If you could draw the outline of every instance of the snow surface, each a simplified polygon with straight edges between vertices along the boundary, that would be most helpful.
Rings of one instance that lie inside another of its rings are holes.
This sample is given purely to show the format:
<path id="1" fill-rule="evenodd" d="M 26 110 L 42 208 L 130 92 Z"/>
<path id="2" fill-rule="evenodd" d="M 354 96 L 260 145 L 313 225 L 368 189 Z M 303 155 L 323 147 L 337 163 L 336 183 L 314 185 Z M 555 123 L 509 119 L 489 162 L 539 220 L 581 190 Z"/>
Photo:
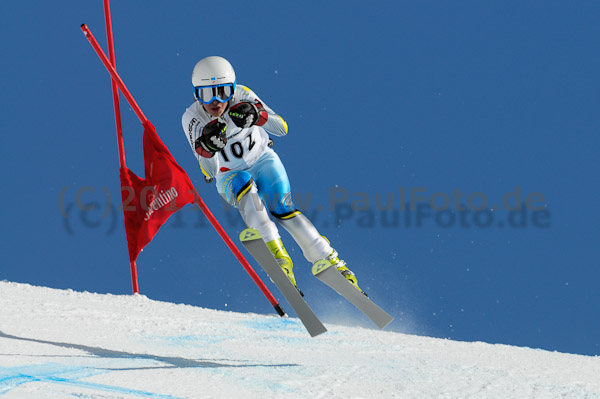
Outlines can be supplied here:
<path id="1" fill-rule="evenodd" d="M 326 324 L 329 332 L 311 339 L 297 319 L 265 315 L 235 313 L 155 301 L 143 296 L 104 295 L 46 288 L 10 282 L 0 282 L 0 398 L 56 398 L 394 398 L 600 398 L 600 358 L 478 342 L 467 343 L 360 328 Z"/>

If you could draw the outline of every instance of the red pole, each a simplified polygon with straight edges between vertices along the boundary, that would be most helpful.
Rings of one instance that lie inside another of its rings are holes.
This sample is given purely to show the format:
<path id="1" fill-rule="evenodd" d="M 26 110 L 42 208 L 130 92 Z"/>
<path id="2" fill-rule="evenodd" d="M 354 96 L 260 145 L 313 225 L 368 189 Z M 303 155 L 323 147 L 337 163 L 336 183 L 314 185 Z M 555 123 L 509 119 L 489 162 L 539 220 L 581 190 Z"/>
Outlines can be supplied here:
<path id="1" fill-rule="evenodd" d="M 119 95 L 117 84 L 114 79 L 111 78 L 111 82 L 115 115 L 119 155 L 120 167 L 122 168 L 126 167 L 126 163 L 123 139 L 122 130 Z M 112 31 L 112 26 L 109 2 L 109 0 L 104 0 L 104 8 L 106 25 L 108 49 L 110 62 L 113 67 L 116 68 L 116 62 L 114 48 L 114 43 Z"/>
<path id="2" fill-rule="evenodd" d="M 140 120 L 142 124 L 145 124 L 148 120 L 137 103 L 135 101 L 114 67 L 113 67 L 86 24 L 82 24 L 81 28 L 84 34 L 94 49 L 104 65 L 111 75 L 114 81 L 129 103 Z"/>
<path id="3" fill-rule="evenodd" d="M 119 158 L 119 165 L 122 170 L 126 168 L 126 160 L 124 146 L 120 108 L 119 93 L 117 84 L 111 76 L 111 84 L 113 99 L 116 127 Z M 116 62 L 110 10 L 109 0 L 104 0 L 104 10 L 106 26 L 108 49 L 110 61 L 111 65 L 116 69 Z M 130 266 L 132 282 L 132 289 L 134 294 L 139 294 L 139 288 L 136 263 L 135 260 L 130 260 Z"/>
<path id="4" fill-rule="evenodd" d="M 282 317 L 285 313 L 269 290 L 247 261 L 208 208 L 197 192 L 196 193 L 198 205 L 217 232 L 247 272 L 270 302 Z M 112 65 L 100 47 L 94 36 L 86 25 L 82 23 L 81 28 L 84 34 L 96 52 L 123 94 L 124 95 L 142 123 L 143 124 L 150 123 L 145 116 L 113 66 Z"/>
<path id="5" fill-rule="evenodd" d="M 130 260 L 130 265 L 132 280 L 132 285 L 133 293 L 135 294 L 139 294 L 139 290 L 138 279 L 137 273 L 136 260 Z"/>
<path id="6" fill-rule="evenodd" d="M 198 205 L 217 232 L 224 241 L 231 251 L 263 293 L 281 317 L 285 315 L 285 313 L 266 286 L 239 250 L 208 208 L 200 196 L 196 193 L 198 199 L 197 203 Z"/>

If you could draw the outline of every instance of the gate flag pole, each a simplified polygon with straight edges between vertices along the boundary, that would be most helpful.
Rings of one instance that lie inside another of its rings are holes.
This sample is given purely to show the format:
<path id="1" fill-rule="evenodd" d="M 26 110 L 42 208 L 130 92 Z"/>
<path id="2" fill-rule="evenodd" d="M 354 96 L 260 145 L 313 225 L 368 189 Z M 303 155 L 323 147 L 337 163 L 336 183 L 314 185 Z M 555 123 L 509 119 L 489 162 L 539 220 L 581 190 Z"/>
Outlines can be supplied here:
<path id="1" fill-rule="evenodd" d="M 117 138 L 119 159 L 120 173 L 129 182 L 128 187 L 132 187 L 132 185 L 128 174 L 123 173 L 126 168 L 126 160 L 124 148 L 124 143 L 122 131 L 122 126 L 120 108 L 119 93 L 117 84 L 111 76 L 111 86 L 112 90 L 116 127 Z M 116 62 L 114 48 L 109 0 L 104 0 L 104 9 L 109 57 L 111 65 L 116 69 Z M 136 259 L 130 259 L 130 265 L 132 284 L 132 289 L 134 294 L 139 294 L 139 285 L 138 281 Z M 125 207 L 123 207 L 123 211 L 125 212 Z"/>
<path id="2" fill-rule="evenodd" d="M 194 190 L 195 201 L 203 212 L 213 227 L 259 288 L 280 316 L 284 316 L 285 312 L 263 282 L 250 265 L 228 235 L 204 202 L 195 189 Z M 106 56 L 86 24 L 82 24 L 81 29 L 93 48 L 112 77 L 113 82 L 118 86 L 118 88 L 125 97 L 145 128 L 151 124 L 142 111 L 127 88 L 114 67 Z"/>

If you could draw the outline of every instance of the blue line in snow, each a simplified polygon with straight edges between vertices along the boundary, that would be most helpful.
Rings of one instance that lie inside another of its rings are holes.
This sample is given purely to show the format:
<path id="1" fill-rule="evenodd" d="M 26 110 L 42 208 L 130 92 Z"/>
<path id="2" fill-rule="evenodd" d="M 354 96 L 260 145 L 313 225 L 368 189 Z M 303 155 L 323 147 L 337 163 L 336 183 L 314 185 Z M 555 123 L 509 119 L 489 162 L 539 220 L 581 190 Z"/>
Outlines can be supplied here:
<path id="1" fill-rule="evenodd" d="M 43 364 L 10 368 L 0 368 L 0 393 L 5 393 L 23 384 L 37 381 L 48 382 L 110 392 L 125 394 L 141 397 L 164 399 L 183 399 L 170 395 L 165 395 L 144 391 L 131 389 L 120 387 L 81 381 L 79 379 L 105 373 L 107 371 L 83 367 L 71 367 L 53 363 Z"/>

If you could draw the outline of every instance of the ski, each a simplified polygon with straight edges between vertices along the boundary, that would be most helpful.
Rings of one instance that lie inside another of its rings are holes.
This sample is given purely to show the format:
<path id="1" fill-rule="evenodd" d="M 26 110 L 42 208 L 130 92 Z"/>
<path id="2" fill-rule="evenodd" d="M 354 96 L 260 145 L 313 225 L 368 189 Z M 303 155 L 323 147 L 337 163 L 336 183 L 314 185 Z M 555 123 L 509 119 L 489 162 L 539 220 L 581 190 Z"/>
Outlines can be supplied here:
<path id="1" fill-rule="evenodd" d="M 394 318 L 388 314 L 352 285 L 335 267 L 329 260 L 322 260 L 315 263 L 312 269 L 312 274 L 321 281 L 336 291 L 340 295 L 350 302 L 370 319 L 381 329 L 385 328 Z"/>
<path id="2" fill-rule="evenodd" d="M 325 327 L 305 301 L 296 287 L 291 282 L 279 265 L 265 244 L 257 230 L 249 228 L 242 231 L 240 235 L 240 240 L 244 246 L 252 256 L 267 274 L 283 295 L 291 306 L 311 336 L 314 337 L 327 331 Z"/>

